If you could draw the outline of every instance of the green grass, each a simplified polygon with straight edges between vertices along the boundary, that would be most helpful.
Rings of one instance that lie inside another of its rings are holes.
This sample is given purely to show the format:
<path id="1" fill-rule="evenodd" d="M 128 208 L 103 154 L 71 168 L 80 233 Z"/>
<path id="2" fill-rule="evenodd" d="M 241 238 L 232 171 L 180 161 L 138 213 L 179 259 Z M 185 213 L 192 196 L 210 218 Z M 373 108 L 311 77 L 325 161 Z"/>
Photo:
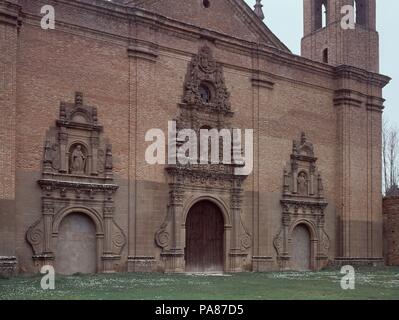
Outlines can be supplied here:
<path id="1" fill-rule="evenodd" d="M 356 290 L 342 290 L 340 286 L 341 275 L 338 270 L 329 270 L 318 272 L 249 273 L 229 274 L 221 276 L 146 274 L 113 274 L 65 276 L 56 276 L 55 290 L 42 290 L 40 286 L 40 276 L 20 277 L 9 279 L 0 279 L 0 299 L 127 299 L 139 300 L 144 299 L 162 300 L 175 299 L 181 300 L 190 299 L 221 299 L 242 300 L 253 299 L 257 300 L 276 299 L 399 299 L 399 268 L 382 268 L 374 269 L 369 268 L 365 269 L 358 269 L 356 273 Z"/>

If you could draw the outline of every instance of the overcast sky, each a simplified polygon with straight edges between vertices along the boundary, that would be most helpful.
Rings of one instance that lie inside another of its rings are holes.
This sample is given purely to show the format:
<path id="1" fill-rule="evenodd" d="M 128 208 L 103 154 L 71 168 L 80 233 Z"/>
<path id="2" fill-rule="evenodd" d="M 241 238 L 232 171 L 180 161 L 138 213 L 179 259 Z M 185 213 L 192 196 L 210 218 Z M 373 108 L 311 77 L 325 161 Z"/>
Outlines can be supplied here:
<path id="1" fill-rule="evenodd" d="M 391 77 L 392 81 L 384 90 L 384 98 L 386 99 L 384 116 L 399 127 L 399 23 L 399 19 L 397 14 L 399 11 L 399 0 L 377 0 L 377 26 L 380 37 L 380 72 Z M 303 35 L 303 0 L 263 0 L 263 9 L 266 17 L 264 21 L 266 24 L 293 53 L 300 54 L 300 42 Z M 245 0 L 252 8 L 256 1 L 254 0 Z"/>

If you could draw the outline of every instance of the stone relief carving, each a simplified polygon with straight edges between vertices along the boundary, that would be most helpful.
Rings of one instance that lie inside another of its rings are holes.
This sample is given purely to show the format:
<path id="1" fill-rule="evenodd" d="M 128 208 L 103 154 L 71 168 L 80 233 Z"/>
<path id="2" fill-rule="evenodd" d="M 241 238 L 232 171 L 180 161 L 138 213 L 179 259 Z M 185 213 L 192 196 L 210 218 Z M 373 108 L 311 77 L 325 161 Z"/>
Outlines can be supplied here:
<path id="1" fill-rule="evenodd" d="M 61 103 L 59 118 L 56 122 L 56 126 L 48 129 L 44 149 L 42 178 L 37 182 L 42 190 L 42 216 L 27 231 L 26 238 L 33 250 L 35 262 L 42 263 L 51 263 L 56 258 L 55 245 L 58 235 L 58 224 L 65 214 L 74 213 L 88 214 L 96 225 L 96 234 L 101 244 L 97 249 L 99 271 L 113 271 L 114 265 L 120 258 L 121 253 L 126 243 L 126 237 L 123 231 L 116 223 L 114 219 L 115 212 L 114 195 L 118 187 L 113 181 L 113 173 L 112 148 L 102 136 L 103 127 L 98 124 L 96 107 L 85 106 L 82 93 L 76 93 L 74 103 Z"/>
<path id="2" fill-rule="evenodd" d="M 179 164 L 166 167 L 169 179 L 170 197 L 165 220 L 155 234 L 155 242 L 162 250 L 161 254 L 166 260 L 166 269 L 177 270 L 184 270 L 184 250 L 183 246 L 181 225 L 185 223 L 182 219 L 184 204 L 190 199 L 204 194 L 214 198 L 219 198 L 230 205 L 228 214 L 239 219 L 232 219 L 232 226 L 235 236 L 228 245 L 226 249 L 231 259 L 230 263 L 232 270 L 240 270 L 242 257 L 247 256 L 252 243 L 252 237 L 245 227 L 241 218 L 242 202 L 242 183 L 245 177 L 234 175 L 235 164 L 228 165 L 224 164 L 212 164 L 204 165 L 190 164 L 184 165 Z M 184 91 L 182 101 L 179 105 L 179 114 L 176 120 L 178 130 L 189 128 L 194 130 L 198 133 L 201 128 L 231 129 L 230 120 L 233 116 L 231 109 L 230 96 L 225 83 L 222 66 L 216 62 L 209 47 L 205 45 L 199 49 L 198 54 L 194 56 L 189 64 L 184 85 Z M 178 147 L 184 143 L 177 141 Z M 203 97 L 206 90 L 206 99 Z"/>
<path id="3" fill-rule="evenodd" d="M 281 269 L 289 269 L 290 265 L 291 251 L 291 234 L 294 228 L 300 224 L 305 224 L 313 236 L 312 242 L 315 247 L 311 250 L 314 252 L 311 263 L 314 269 L 319 269 L 327 263 L 330 244 L 329 238 L 325 230 L 325 209 L 328 205 L 324 198 L 324 191 L 321 174 L 317 169 L 316 165 L 317 159 L 314 155 L 314 149 L 313 145 L 306 137 L 305 133 L 302 133 L 299 141 L 294 140 L 290 163 L 284 170 L 283 181 L 283 195 L 280 202 L 283 210 L 282 215 L 282 225 L 280 230 L 274 239 L 273 243 Z"/>
<path id="4" fill-rule="evenodd" d="M 230 95 L 225 84 L 222 66 L 214 60 L 211 49 L 206 45 L 199 49 L 199 54 L 195 56 L 190 63 L 188 72 L 187 73 L 184 87 L 185 87 L 183 98 L 183 103 L 194 106 L 198 106 L 216 110 L 227 113 L 231 112 Z M 201 98 L 201 94 L 200 89 L 201 85 L 207 85 L 211 92 L 211 102 L 205 104 Z"/>

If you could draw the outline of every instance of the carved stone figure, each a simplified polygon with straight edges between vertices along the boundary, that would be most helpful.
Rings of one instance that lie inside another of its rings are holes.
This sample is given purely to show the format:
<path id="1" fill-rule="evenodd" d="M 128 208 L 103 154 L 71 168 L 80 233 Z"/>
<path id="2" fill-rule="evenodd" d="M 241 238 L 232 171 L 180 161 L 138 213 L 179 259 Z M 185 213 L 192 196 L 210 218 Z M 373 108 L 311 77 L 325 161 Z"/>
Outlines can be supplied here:
<path id="1" fill-rule="evenodd" d="M 84 174 L 85 172 L 86 157 L 83 152 L 82 150 L 82 146 L 81 145 L 77 145 L 72 153 L 71 158 L 71 162 L 70 169 L 71 173 L 78 174 Z"/>

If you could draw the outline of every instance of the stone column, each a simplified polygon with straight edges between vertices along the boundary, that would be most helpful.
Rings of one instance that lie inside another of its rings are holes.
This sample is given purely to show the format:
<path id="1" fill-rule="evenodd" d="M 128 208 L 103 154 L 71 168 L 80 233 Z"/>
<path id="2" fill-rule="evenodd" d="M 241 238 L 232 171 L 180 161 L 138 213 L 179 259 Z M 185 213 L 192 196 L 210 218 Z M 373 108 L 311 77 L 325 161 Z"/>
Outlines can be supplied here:
<path id="1" fill-rule="evenodd" d="M 241 219 L 240 216 L 241 212 L 242 196 L 241 179 L 236 177 L 233 180 L 233 186 L 231 196 L 231 210 L 232 224 L 231 241 L 230 254 L 229 252 L 230 260 L 230 272 L 243 272 L 243 257 L 244 255 L 241 249 L 240 238 Z"/>

